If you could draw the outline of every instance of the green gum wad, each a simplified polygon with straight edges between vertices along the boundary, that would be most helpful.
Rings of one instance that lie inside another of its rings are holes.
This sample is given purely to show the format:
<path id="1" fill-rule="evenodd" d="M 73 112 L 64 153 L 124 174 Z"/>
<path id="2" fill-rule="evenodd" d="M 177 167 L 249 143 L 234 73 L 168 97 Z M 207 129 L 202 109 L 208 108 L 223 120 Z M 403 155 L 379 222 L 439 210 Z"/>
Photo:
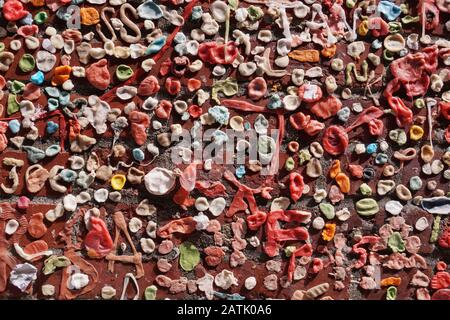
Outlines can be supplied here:
<path id="1" fill-rule="evenodd" d="M 156 298 L 157 291 L 157 287 L 155 285 L 151 285 L 145 289 L 144 296 L 145 300 L 155 300 Z"/>
<path id="2" fill-rule="evenodd" d="M 394 253 L 397 252 L 401 252 L 405 251 L 405 244 L 399 232 L 393 232 L 391 236 L 389 237 L 388 241 L 388 245 L 392 250 Z"/>
<path id="3" fill-rule="evenodd" d="M 407 15 L 403 17 L 402 16 L 401 20 L 403 24 L 406 24 L 415 23 L 420 21 L 420 17 L 418 16 L 413 16 Z"/>
<path id="4" fill-rule="evenodd" d="M 356 1 L 354 0 L 346 0 L 346 6 L 350 9 L 354 8 L 356 4 Z"/>
<path id="5" fill-rule="evenodd" d="M 406 132 L 402 129 L 396 129 L 394 130 L 390 130 L 388 135 L 391 140 L 395 142 L 399 145 L 404 145 L 407 141 L 407 137 Z"/>
<path id="6" fill-rule="evenodd" d="M 235 11 L 236 10 L 237 10 L 239 5 L 239 1 L 237 0 L 228 0 L 228 2 L 230 9 Z"/>
<path id="7" fill-rule="evenodd" d="M 400 22 L 396 22 L 396 21 L 394 22 L 389 22 L 389 32 L 392 33 L 398 33 L 402 31 L 402 26 Z"/>
<path id="8" fill-rule="evenodd" d="M 218 97 L 218 93 L 221 92 L 226 96 L 230 97 L 238 93 L 238 85 L 236 79 L 230 78 L 231 77 L 227 78 L 228 79 L 218 81 L 214 84 L 211 93 L 211 98 L 219 104 L 220 104 L 220 101 Z"/>
<path id="9" fill-rule="evenodd" d="M 322 213 L 323 213 L 326 218 L 330 220 L 334 218 L 335 216 L 335 208 L 331 204 L 325 203 L 321 203 L 320 205 L 319 203 L 319 208 Z"/>
<path id="10" fill-rule="evenodd" d="M 19 63 L 18 65 L 21 71 L 24 72 L 29 72 L 33 70 L 35 66 L 35 61 L 34 57 L 30 54 L 24 54 L 19 61 Z"/>
<path id="11" fill-rule="evenodd" d="M 16 99 L 16 95 L 14 94 L 9 94 L 8 97 L 7 110 L 7 114 L 10 115 L 18 111 L 19 111 L 20 106 Z"/>
<path id="12" fill-rule="evenodd" d="M 5 44 L 2 42 L 0 42 L 0 52 L 3 52 L 5 48 Z"/>
<path id="13" fill-rule="evenodd" d="M 289 257 L 296 251 L 296 247 L 294 246 L 287 246 L 284 250 L 287 257 Z"/>
<path id="14" fill-rule="evenodd" d="M 13 80 L 10 86 L 10 92 L 14 94 L 20 93 L 24 90 L 25 86 L 26 85 L 22 82 L 17 80 Z"/>
<path id="15" fill-rule="evenodd" d="M 71 264 L 70 260 L 66 257 L 64 256 L 60 256 L 52 255 L 44 261 L 43 274 L 46 275 L 52 274 L 56 269 L 58 267 L 62 268 L 71 265 Z"/>
<path id="16" fill-rule="evenodd" d="M 394 60 L 394 56 L 393 53 L 386 49 L 384 50 L 383 51 L 383 58 L 388 61 L 392 61 Z"/>
<path id="17" fill-rule="evenodd" d="M 291 157 L 290 157 L 286 160 L 285 164 L 285 168 L 287 171 L 291 171 L 293 170 L 295 166 L 295 162 L 293 158 Z"/>
<path id="18" fill-rule="evenodd" d="M 414 106 L 419 109 L 421 109 L 425 107 L 425 102 L 423 98 L 418 98 L 420 99 L 416 99 L 414 102 Z"/>
<path id="19" fill-rule="evenodd" d="M 180 260 L 179 258 L 181 268 L 186 271 L 190 271 L 194 269 L 196 265 L 200 263 L 200 253 L 198 250 L 192 243 L 188 242 L 185 242 L 180 245 Z"/>
<path id="20" fill-rule="evenodd" d="M 386 300 L 396 300 L 397 294 L 397 288 L 394 286 L 389 286 L 386 292 Z"/>
<path id="21" fill-rule="evenodd" d="M 309 151 L 307 149 L 303 149 L 298 152 L 299 164 L 301 165 L 306 162 L 310 160 L 311 159 L 311 155 Z"/>
<path id="22" fill-rule="evenodd" d="M 434 216 L 433 226 L 430 238 L 430 243 L 433 243 L 437 241 L 439 234 L 440 228 L 441 216 L 439 215 L 435 215 L 437 216 Z"/>
<path id="23" fill-rule="evenodd" d="M 48 18 L 48 14 L 44 11 L 40 11 L 42 12 L 38 12 L 34 17 L 34 21 L 38 24 L 42 24 L 46 22 Z"/>
<path id="24" fill-rule="evenodd" d="M 119 65 L 116 70 L 116 75 L 119 80 L 122 81 L 129 79 L 133 74 L 133 71 L 131 67 L 127 65 L 122 65 Z"/>
<path id="25" fill-rule="evenodd" d="M 372 194 L 372 190 L 368 184 L 364 183 L 362 183 L 359 188 L 362 195 L 366 196 L 370 196 Z"/>
<path id="26" fill-rule="evenodd" d="M 371 198 L 365 198 L 356 202 L 356 209 L 358 213 L 362 216 L 372 216 L 376 214 L 379 210 L 378 202 Z"/>
<path id="27" fill-rule="evenodd" d="M 258 7 L 252 5 L 247 8 L 247 9 L 249 17 L 251 21 L 255 21 L 260 19 L 263 17 L 264 13 L 262 9 Z"/>

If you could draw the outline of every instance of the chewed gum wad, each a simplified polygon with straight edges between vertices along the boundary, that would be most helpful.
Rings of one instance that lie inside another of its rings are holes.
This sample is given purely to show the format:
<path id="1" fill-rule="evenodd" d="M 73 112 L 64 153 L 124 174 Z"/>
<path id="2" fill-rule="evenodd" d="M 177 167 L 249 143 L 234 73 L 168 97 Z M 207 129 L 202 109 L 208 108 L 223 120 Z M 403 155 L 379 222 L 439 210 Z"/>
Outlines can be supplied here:
<path id="1" fill-rule="evenodd" d="M 450 2 L 445 0 L 398 1 L 276 0 L 94 0 L 82 1 L 4 0 L 0 8 L 0 299 L 101 299 L 134 300 L 195 299 L 219 300 L 268 299 L 307 300 L 450 300 L 449 252 L 450 248 Z"/>

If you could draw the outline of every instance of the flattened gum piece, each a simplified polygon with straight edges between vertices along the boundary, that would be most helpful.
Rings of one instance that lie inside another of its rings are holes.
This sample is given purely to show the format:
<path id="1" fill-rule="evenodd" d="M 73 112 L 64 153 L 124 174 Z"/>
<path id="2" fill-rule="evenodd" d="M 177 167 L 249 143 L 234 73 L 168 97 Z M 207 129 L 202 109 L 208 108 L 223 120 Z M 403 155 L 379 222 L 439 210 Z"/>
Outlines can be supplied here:
<path id="1" fill-rule="evenodd" d="M 32 215 L 29 221 L 28 228 L 28 233 L 34 238 L 38 239 L 44 236 L 47 231 L 47 228 L 44 223 L 44 215 L 39 212 Z"/>
<path id="2" fill-rule="evenodd" d="M 106 59 L 102 59 L 97 62 L 90 65 L 86 70 L 86 76 L 89 82 L 96 88 L 100 90 L 106 90 L 111 82 L 111 77 L 107 65 L 108 63 Z"/>
<path id="3" fill-rule="evenodd" d="M 300 62 L 311 62 L 311 63 L 315 62 L 319 62 L 320 58 L 320 54 L 318 50 L 310 49 L 306 49 L 308 50 L 294 50 L 292 51 L 287 55 L 291 58 L 296 60 Z"/>

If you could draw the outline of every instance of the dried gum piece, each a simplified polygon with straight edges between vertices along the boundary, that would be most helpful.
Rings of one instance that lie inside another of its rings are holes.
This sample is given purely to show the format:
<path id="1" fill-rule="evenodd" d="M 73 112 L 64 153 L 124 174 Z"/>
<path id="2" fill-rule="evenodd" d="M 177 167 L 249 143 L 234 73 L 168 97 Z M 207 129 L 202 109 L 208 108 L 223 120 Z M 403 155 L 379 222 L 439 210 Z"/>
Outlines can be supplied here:
<path id="1" fill-rule="evenodd" d="M 310 63 L 319 62 L 320 60 L 320 55 L 318 50 L 311 49 L 309 50 L 294 50 L 290 52 L 289 52 L 288 56 L 291 58 L 296 60 L 300 62 L 312 62 Z"/>

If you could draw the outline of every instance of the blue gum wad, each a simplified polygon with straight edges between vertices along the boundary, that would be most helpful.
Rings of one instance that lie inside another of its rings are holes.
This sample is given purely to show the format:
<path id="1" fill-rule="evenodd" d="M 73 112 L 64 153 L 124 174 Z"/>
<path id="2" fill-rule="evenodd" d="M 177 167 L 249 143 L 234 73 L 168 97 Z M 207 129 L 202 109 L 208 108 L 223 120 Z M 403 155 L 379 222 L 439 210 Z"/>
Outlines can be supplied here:
<path id="1" fill-rule="evenodd" d="M 230 114 L 227 108 L 226 107 L 218 105 L 211 108 L 209 108 L 208 113 L 219 123 L 223 125 L 225 125 L 229 122 L 228 121 Z"/>
<path id="2" fill-rule="evenodd" d="M 45 158 L 45 152 L 37 148 L 30 146 L 23 146 L 22 148 L 27 152 L 27 156 L 30 162 L 35 163 L 36 163 Z"/>
<path id="3" fill-rule="evenodd" d="M 384 15 L 389 21 L 392 21 L 399 17 L 401 13 L 401 8 L 395 4 L 391 2 L 387 1 L 381 1 L 378 5 L 378 11 Z"/>

